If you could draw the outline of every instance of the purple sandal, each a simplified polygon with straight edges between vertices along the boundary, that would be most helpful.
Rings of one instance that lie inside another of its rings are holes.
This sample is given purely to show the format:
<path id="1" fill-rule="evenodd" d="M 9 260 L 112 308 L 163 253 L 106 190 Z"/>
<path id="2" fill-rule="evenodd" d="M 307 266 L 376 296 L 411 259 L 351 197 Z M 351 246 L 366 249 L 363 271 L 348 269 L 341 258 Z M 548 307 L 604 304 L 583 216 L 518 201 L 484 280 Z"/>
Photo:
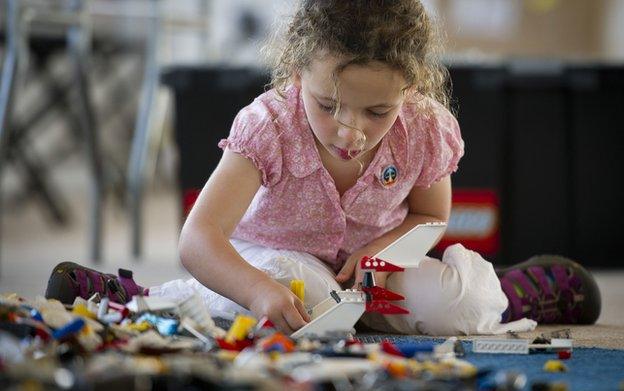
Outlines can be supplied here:
<path id="1" fill-rule="evenodd" d="M 509 301 L 509 307 L 503 315 L 503 323 L 526 317 L 541 323 L 582 324 L 593 324 L 599 318 L 601 307 L 601 300 L 599 288 L 590 273 L 578 263 L 560 256 L 546 255 L 537 256 L 517 265 L 497 271 L 503 290 Z"/>
<path id="2" fill-rule="evenodd" d="M 132 271 L 120 268 L 118 272 L 118 276 L 102 273 L 92 269 L 84 267 L 72 262 L 62 262 L 54 268 L 49 279 L 45 295 L 46 298 L 51 298 L 56 299 L 66 304 L 72 304 L 77 296 L 88 300 L 94 293 L 99 293 L 101 297 L 107 297 L 112 301 L 123 304 L 127 303 L 134 295 L 141 294 L 145 294 L 145 289 L 134 282 Z"/>

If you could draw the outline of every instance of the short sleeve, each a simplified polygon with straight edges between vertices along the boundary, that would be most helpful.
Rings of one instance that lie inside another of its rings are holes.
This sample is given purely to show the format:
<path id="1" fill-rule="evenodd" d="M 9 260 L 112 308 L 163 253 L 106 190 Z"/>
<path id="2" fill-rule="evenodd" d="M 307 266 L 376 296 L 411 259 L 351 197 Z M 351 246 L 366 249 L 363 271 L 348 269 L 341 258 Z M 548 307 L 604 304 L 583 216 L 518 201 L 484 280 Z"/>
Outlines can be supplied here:
<path id="1" fill-rule="evenodd" d="M 429 113 L 423 122 L 425 135 L 422 139 L 421 150 L 422 161 L 421 170 L 414 185 L 427 188 L 457 170 L 459 161 L 464 153 L 464 145 L 457 120 L 449 111 L 437 102 L 432 102 Z"/>
<path id="2" fill-rule="evenodd" d="M 227 149 L 240 154 L 251 160 L 256 167 L 261 173 L 263 186 L 270 187 L 276 184 L 281 177 L 282 167 L 282 155 L 280 138 L 271 114 L 262 103 L 257 100 L 240 111 L 234 120 L 228 138 L 220 141 L 218 145 L 223 149 Z"/>

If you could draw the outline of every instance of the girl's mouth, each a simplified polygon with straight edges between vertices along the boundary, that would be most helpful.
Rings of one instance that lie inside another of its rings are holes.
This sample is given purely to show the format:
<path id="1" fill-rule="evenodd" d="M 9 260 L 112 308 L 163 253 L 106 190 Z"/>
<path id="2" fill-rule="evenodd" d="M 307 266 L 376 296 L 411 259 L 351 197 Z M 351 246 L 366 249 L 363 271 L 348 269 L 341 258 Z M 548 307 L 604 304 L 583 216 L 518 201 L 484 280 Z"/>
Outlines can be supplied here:
<path id="1" fill-rule="evenodd" d="M 357 156 L 361 151 L 362 150 L 348 150 L 336 147 L 337 146 L 332 145 L 332 147 L 336 153 L 340 156 L 341 159 L 346 160 L 350 160 Z"/>

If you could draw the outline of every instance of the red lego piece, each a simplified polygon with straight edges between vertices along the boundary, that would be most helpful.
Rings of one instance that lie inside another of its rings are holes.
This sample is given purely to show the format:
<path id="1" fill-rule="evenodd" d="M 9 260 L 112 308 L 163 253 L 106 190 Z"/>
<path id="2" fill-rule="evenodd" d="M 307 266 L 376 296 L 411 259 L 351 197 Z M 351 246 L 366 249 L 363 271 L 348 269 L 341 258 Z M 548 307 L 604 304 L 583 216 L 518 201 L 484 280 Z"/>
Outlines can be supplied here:
<path id="1" fill-rule="evenodd" d="M 401 295 L 387 289 L 377 286 L 371 287 L 362 287 L 362 291 L 369 293 L 372 296 L 373 300 L 389 300 L 393 301 L 398 300 L 403 300 L 406 298 Z"/>
<path id="2" fill-rule="evenodd" d="M 261 318 L 256 327 L 256 329 L 271 328 L 275 328 L 274 324 L 273 324 L 266 316 Z"/>
<path id="3" fill-rule="evenodd" d="M 372 257 L 364 256 L 361 260 L 360 266 L 362 270 L 370 270 L 388 272 L 397 272 L 404 271 L 404 268 L 395 265 L 387 261 Z"/>
<path id="4" fill-rule="evenodd" d="M 252 346 L 255 340 L 247 338 L 233 343 L 231 343 L 224 340 L 226 339 L 216 338 L 217 344 L 221 349 L 237 351 L 241 351 L 247 347 Z"/>
<path id="5" fill-rule="evenodd" d="M 49 341 L 51 339 L 51 335 L 48 330 L 45 329 L 39 326 L 35 328 L 35 335 L 39 337 L 45 342 Z"/>
<path id="6" fill-rule="evenodd" d="M 129 316 L 130 312 L 128 308 L 125 305 L 110 301 L 108 306 L 112 309 L 121 313 L 122 317 L 122 318 L 126 318 Z"/>
<path id="7" fill-rule="evenodd" d="M 355 339 L 346 339 L 345 342 L 345 346 L 349 347 L 355 345 L 362 347 L 365 345 L 359 340 L 354 338 Z"/>
<path id="8" fill-rule="evenodd" d="M 394 344 L 387 340 L 383 340 L 380 344 L 380 347 L 383 352 L 396 356 L 402 357 L 406 357 L 405 356 Z"/>
<path id="9" fill-rule="evenodd" d="M 388 302 L 384 300 L 373 300 L 369 302 L 366 302 L 366 307 L 365 312 L 377 312 L 383 314 L 409 314 L 409 311 L 399 306 Z"/>
<path id="10" fill-rule="evenodd" d="M 570 350 L 562 350 L 558 352 L 558 358 L 561 360 L 566 360 L 571 358 L 571 354 L 572 354 Z"/>

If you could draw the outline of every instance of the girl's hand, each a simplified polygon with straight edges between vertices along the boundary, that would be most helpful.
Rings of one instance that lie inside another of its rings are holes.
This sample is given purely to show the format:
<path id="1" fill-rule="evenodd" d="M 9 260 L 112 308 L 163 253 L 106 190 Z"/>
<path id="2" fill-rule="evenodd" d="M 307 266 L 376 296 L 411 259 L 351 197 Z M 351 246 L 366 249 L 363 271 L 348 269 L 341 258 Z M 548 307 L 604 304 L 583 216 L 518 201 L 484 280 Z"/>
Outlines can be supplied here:
<path id="1" fill-rule="evenodd" d="M 349 281 L 350 279 L 354 277 L 354 282 L 352 288 L 358 288 L 359 283 L 363 281 L 363 272 L 360 267 L 360 261 L 362 257 L 376 253 L 364 248 L 355 252 L 349 257 L 336 277 L 336 281 L 342 284 Z M 375 285 L 382 287 L 385 287 L 386 280 L 390 272 L 374 272 L 375 280 Z"/>
<path id="2" fill-rule="evenodd" d="M 271 279 L 267 279 L 256 284 L 253 288 L 257 294 L 248 307 L 259 320 L 265 316 L 275 325 L 277 329 L 289 335 L 308 323 L 310 319 L 301 300 L 287 288 Z"/>

